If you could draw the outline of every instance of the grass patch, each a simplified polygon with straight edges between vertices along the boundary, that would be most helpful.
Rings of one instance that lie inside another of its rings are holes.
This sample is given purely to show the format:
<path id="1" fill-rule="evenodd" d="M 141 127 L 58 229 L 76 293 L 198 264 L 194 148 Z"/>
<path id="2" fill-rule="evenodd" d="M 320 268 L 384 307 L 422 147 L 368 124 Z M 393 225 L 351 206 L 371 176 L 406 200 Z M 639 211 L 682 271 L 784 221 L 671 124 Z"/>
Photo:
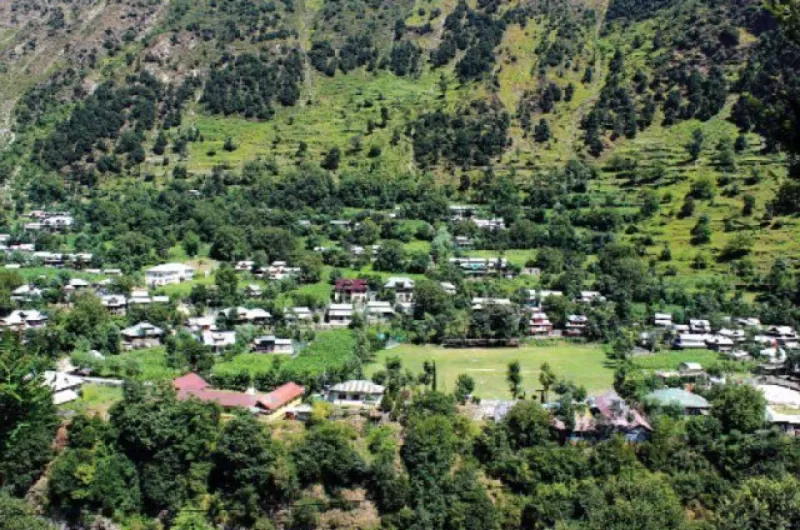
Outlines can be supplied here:
<path id="1" fill-rule="evenodd" d="M 105 416 L 112 405 L 122 400 L 122 388 L 93 384 L 83 385 L 80 399 L 76 401 L 62 405 L 60 409 L 88 414 Z"/>
<path id="2" fill-rule="evenodd" d="M 433 345 L 421 346 L 404 344 L 396 348 L 380 352 L 375 363 L 367 367 L 368 376 L 382 368 L 387 358 L 398 356 L 403 362 L 404 367 L 420 373 L 424 361 L 435 361 L 437 366 L 439 391 L 451 392 L 457 376 L 463 373 L 471 376 L 476 382 L 475 395 L 485 398 L 510 398 L 506 376 L 508 364 L 516 360 L 521 364 L 523 376 L 523 388 L 531 395 L 534 390 L 540 388 L 538 379 L 541 363 L 548 362 L 559 377 L 563 377 L 587 388 L 588 392 L 598 392 L 611 388 L 613 380 L 613 370 L 607 366 L 604 352 L 600 346 L 555 342 L 551 345 L 528 345 L 518 348 L 474 349 L 447 349 Z"/>
<path id="3" fill-rule="evenodd" d="M 649 370 L 676 370 L 681 363 L 686 362 L 696 362 L 701 364 L 704 368 L 709 366 L 720 360 L 720 355 L 716 352 L 708 350 L 681 350 L 679 351 L 670 351 L 662 352 L 649 356 L 638 357 L 633 361 L 638 368 Z"/>
<path id="4" fill-rule="evenodd" d="M 352 332 L 348 330 L 332 330 L 318 333 L 314 341 L 295 357 L 284 360 L 281 364 L 282 369 L 299 374 L 319 375 L 323 373 L 339 370 L 343 367 L 352 359 L 355 345 L 355 341 Z M 266 354 L 247 353 L 238 355 L 231 359 L 217 363 L 214 368 L 214 374 L 235 374 L 243 372 L 248 372 L 252 375 L 272 371 L 274 355 Z"/>
<path id="5" fill-rule="evenodd" d="M 124 357 L 131 360 L 136 363 L 140 372 L 136 379 L 151 382 L 170 380 L 182 374 L 166 365 L 166 352 L 164 347 L 148 349 L 134 351 L 124 354 Z"/>

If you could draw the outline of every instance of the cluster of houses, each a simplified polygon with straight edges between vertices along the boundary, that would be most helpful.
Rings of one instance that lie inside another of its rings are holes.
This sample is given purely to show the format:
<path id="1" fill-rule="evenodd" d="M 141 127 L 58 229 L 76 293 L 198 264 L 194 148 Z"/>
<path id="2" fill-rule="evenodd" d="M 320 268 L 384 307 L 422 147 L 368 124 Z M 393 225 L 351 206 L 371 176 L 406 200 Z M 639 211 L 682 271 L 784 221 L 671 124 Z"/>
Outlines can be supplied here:
<path id="1" fill-rule="evenodd" d="M 257 267 L 254 261 L 245 260 L 235 263 L 235 270 L 238 272 L 251 272 L 256 278 L 277 281 L 298 276 L 301 271 L 299 267 L 291 267 L 284 261 L 275 261 L 266 267 Z"/>
<path id="2" fill-rule="evenodd" d="M 786 358 L 786 350 L 800 348 L 797 332 L 792 326 L 781 325 L 763 326 L 757 318 L 745 317 L 725 320 L 724 326 L 713 331 L 711 321 L 704 319 L 690 319 L 688 324 L 673 324 L 672 315 L 665 313 L 656 313 L 653 318 L 654 325 L 671 333 L 672 345 L 675 349 L 709 349 L 723 353 L 735 358 L 746 358 L 750 354 L 744 349 L 747 344 L 757 345 L 759 349 L 759 356 L 773 363 L 782 363 Z"/>
<path id="3" fill-rule="evenodd" d="M 29 232 L 40 232 L 44 231 L 51 232 L 66 232 L 70 230 L 74 224 L 75 220 L 69 213 L 63 212 L 49 212 L 41 210 L 36 210 L 29 213 L 28 216 L 31 221 L 24 224 L 23 229 Z"/>
<path id="4" fill-rule="evenodd" d="M 543 302 L 549 297 L 563 297 L 564 293 L 560 291 L 539 289 L 541 290 L 528 290 L 527 295 L 526 306 L 529 310 L 528 332 L 530 336 L 539 337 L 565 336 L 572 337 L 581 337 L 585 335 L 588 327 L 588 316 L 581 314 L 573 314 L 567 315 L 563 330 L 556 330 L 549 317 L 542 307 Z M 602 301 L 606 299 L 597 291 L 582 291 L 575 301 L 581 304 L 591 304 L 597 301 Z"/>

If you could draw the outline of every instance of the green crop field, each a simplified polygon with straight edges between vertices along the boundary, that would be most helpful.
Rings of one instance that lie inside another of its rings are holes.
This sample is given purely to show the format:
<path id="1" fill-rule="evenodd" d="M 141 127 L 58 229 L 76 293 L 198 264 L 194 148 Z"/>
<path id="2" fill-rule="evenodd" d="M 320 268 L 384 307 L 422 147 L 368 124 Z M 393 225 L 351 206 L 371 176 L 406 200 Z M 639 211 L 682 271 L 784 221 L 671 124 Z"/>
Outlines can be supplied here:
<path id="1" fill-rule="evenodd" d="M 436 361 L 438 377 L 438 389 L 450 392 L 458 375 L 463 373 L 472 377 L 476 383 L 475 395 L 484 398 L 510 398 L 506 376 L 508 364 L 518 359 L 521 365 L 523 376 L 523 388 L 530 392 L 541 387 L 538 382 L 539 366 L 547 361 L 559 377 L 563 377 L 587 388 L 590 393 L 611 389 L 613 379 L 613 369 L 607 365 L 605 354 L 599 345 L 587 345 L 555 342 L 551 345 L 525 345 L 519 348 L 473 349 L 447 349 L 435 346 L 402 345 L 379 353 L 376 362 L 368 367 L 367 376 L 381 369 L 387 359 L 395 356 L 401 359 L 404 367 L 420 373 L 424 361 Z"/>

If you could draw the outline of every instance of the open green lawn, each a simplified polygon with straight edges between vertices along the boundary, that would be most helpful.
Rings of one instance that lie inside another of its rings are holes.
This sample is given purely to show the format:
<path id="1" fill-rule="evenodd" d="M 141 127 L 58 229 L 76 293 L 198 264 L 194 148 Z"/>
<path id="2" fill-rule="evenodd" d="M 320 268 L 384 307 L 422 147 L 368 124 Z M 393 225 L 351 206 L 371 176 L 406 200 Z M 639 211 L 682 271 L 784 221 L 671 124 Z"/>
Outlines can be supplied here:
<path id="1" fill-rule="evenodd" d="M 720 360 L 720 355 L 716 352 L 708 350 L 681 350 L 677 351 L 670 351 L 660 352 L 650 356 L 637 357 L 633 362 L 639 367 L 646 370 L 676 370 L 681 363 L 686 362 L 696 362 L 701 364 L 704 368 Z"/>
<path id="2" fill-rule="evenodd" d="M 396 356 L 402 359 L 404 367 L 420 373 L 424 361 L 436 361 L 440 390 L 451 391 L 458 375 L 464 373 L 472 377 L 476 383 L 475 395 L 484 398 L 510 398 L 506 378 L 507 365 L 516 360 L 520 362 L 523 373 L 523 387 L 529 392 L 540 387 L 538 382 L 539 368 L 543 362 L 548 362 L 559 377 L 563 377 L 586 387 L 590 393 L 612 388 L 613 370 L 607 366 L 605 354 L 599 345 L 583 345 L 560 342 L 555 342 L 551 345 L 525 345 L 519 348 L 475 349 L 447 349 L 435 346 L 402 345 L 379 353 L 376 363 L 367 367 L 367 376 L 382 368 L 387 358 Z"/>
<path id="3" fill-rule="evenodd" d="M 76 401 L 62 405 L 59 409 L 98 415 L 105 416 L 112 405 L 122 399 L 122 388 L 118 387 L 112 387 L 103 385 L 87 384 L 82 387 L 81 398 Z"/>

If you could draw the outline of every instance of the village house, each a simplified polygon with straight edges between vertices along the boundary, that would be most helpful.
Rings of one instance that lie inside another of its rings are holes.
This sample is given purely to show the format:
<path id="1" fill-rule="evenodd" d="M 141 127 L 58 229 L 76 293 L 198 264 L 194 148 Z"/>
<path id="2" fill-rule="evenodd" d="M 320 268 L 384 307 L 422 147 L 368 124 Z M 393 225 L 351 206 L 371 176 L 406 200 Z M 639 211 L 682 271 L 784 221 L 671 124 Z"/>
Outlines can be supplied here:
<path id="1" fill-rule="evenodd" d="M 572 314 L 567 317 L 565 328 L 565 335 L 572 337 L 577 337 L 582 336 L 586 333 L 586 329 L 588 325 L 588 317 L 584 315 L 580 315 Z"/>
<path id="2" fill-rule="evenodd" d="M 711 350 L 723 353 L 725 353 L 733 351 L 735 345 L 735 341 L 732 338 L 721 335 L 714 335 L 706 340 L 706 346 Z"/>
<path id="3" fill-rule="evenodd" d="M 533 336 L 548 336 L 552 334 L 553 330 L 553 325 L 546 313 L 540 311 L 536 311 L 531 314 L 529 322 L 529 334 Z"/>
<path id="4" fill-rule="evenodd" d="M 213 349 L 215 353 L 219 353 L 225 349 L 236 344 L 236 331 L 205 330 L 200 333 L 200 339 L 203 344 L 204 345 Z"/>
<path id="5" fill-rule="evenodd" d="M 73 226 L 74 222 L 73 217 L 66 215 L 57 215 L 44 219 L 41 223 L 42 227 L 47 230 L 53 232 L 63 232 L 69 230 Z"/>
<path id="6" fill-rule="evenodd" d="M 376 324 L 386 322 L 390 320 L 395 316 L 395 312 L 392 306 L 389 302 L 381 301 L 371 301 L 366 303 L 365 314 L 368 324 Z"/>
<path id="7" fill-rule="evenodd" d="M 512 301 L 507 298 L 498 298 L 478 297 L 474 297 L 471 302 L 472 303 L 471 308 L 473 311 L 477 311 L 482 310 L 490 306 L 508 306 L 512 305 Z"/>
<path id="8" fill-rule="evenodd" d="M 262 336 L 254 339 L 252 347 L 254 352 L 261 353 L 268 353 L 292 355 L 294 351 L 293 341 L 291 339 L 281 338 L 277 338 L 273 335 L 266 336 Z"/>
<path id="9" fill-rule="evenodd" d="M 496 231 L 504 230 L 506 227 L 504 220 L 500 218 L 482 219 L 476 218 L 471 221 L 480 229 L 493 232 Z"/>
<path id="10" fill-rule="evenodd" d="M 36 310 L 15 310 L 5 317 L 0 319 L 0 328 L 18 332 L 25 331 L 29 329 L 37 329 L 45 327 L 47 322 L 47 317 L 43 314 Z"/>
<path id="11" fill-rule="evenodd" d="M 713 337 L 709 334 L 705 333 L 682 333 L 677 335 L 673 343 L 673 348 L 678 349 L 705 349 L 707 346 L 707 341 Z"/>
<path id="12" fill-rule="evenodd" d="M 123 340 L 123 346 L 127 349 L 141 349 L 159 346 L 164 335 L 164 330 L 147 322 L 141 322 L 137 324 L 122 330 L 121 333 Z"/>
<path id="13" fill-rule="evenodd" d="M 550 297 L 563 297 L 563 291 L 547 290 L 527 290 L 527 296 L 526 305 L 537 308 L 540 307 L 545 300 Z"/>
<path id="14" fill-rule="evenodd" d="M 605 299 L 600 292 L 596 291 L 581 291 L 579 296 L 576 301 L 580 303 L 589 304 L 595 301 L 604 301 Z"/>
<path id="15" fill-rule="evenodd" d="M 103 269 L 102 274 L 106 275 L 107 276 L 117 277 L 122 276 L 122 270 L 120 269 L 115 268 L 112 268 L 108 269 Z"/>
<path id="16" fill-rule="evenodd" d="M 335 282 L 334 291 L 334 301 L 338 304 L 365 304 L 368 299 L 368 292 L 369 290 L 367 280 L 361 279 L 352 279 L 340 278 Z"/>
<path id="17" fill-rule="evenodd" d="M 740 329 L 733 329 L 723 328 L 718 331 L 718 335 L 730 339 L 736 343 L 740 343 L 745 342 L 746 338 L 746 334 L 744 330 Z"/>
<path id="18" fill-rule="evenodd" d="M 251 298 L 260 298 L 263 294 L 263 290 L 259 285 L 255 284 L 250 284 L 245 287 L 244 292 L 246 297 Z"/>
<path id="19" fill-rule="evenodd" d="M 42 291 L 34 286 L 26 284 L 17 288 L 12 291 L 11 300 L 19 303 L 34 302 L 42 298 Z"/>
<path id="20" fill-rule="evenodd" d="M 403 305 L 411 304 L 413 302 L 414 288 L 415 283 L 412 279 L 405 277 L 390 277 L 384 285 L 385 289 L 393 291 L 395 295 L 395 299 L 396 303 Z"/>
<path id="21" fill-rule="evenodd" d="M 448 282 L 440 282 L 440 286 L 442 289 L 447 295 L 454 296 L 457 294 L 457 290 L 456 286 L 452 283 Z"/>
<path id="22" fill-rule="evenodd" d="M 127 301 L 125 297 L 121 295 L 104 295 L 100 297 L 102 305 L 112 314 L 117 316 L 121 316 L 125 315 L 127 307 Z"/>
<path id="23" fill-rule="evenodd" d="M 71 278 L 68 282 L 64 289 L 65 293 L 79 293 L 87 290 L 91 287 L 91 283 L 83 279 L 79 278 Z"/>
<path id="24" fill-rule="evenodd" d="M 455 236 L 453 242 L 454 248 L 459 251 L 468 251 L 474 249 L 474 244 L 471 238 L 464 236 Z"/>
<path id="25" fill-rule="evenodd" d="M 205 331 L 216 330 L 216 321 L 214 317 L 210 315 L 205 315 L 207 316 L 193 317 L 188 318 L 186 322 L 186 327 L 193 333 L 201 333 Z"/>
<path id="26" fill-rule="evenodd" d="M 450 205 L 449 208 L 450 213 L 450 217 L 452 221 L 458 221 L 465 220 L 470 218 L 474 215 L 475 211 L 475 207 L 467 205 Z"/>
<path id="27" fill-rule="evenodd" d="M 332 326 L 341 327 L 346 327 L 350 325 L 353 318 L 354 310 L 351 304 L 330 304 L 326 313 L 326 322 Z"/>
<path id="28" fill-rule="evenodd" d="M 673 318 L 671 314 L 667 313 L 655 313 L 653 320 L 653 324 L 656 326 L 666 328 L 671 328 L 673 324 Z"/>
<path id="29" fill-rule="evenodd" d="M 275 261 L 268 267 L 261 270 L 261 273 L 270 280 L 275 281 L 279 281 L 284 279 L 298 276 L 301 271 L 299 267 L 289 267 L 286 261 Z"/>
<path id="30" fill-rule="evenodd" d="M 677 388 L 656 389 L 645 397 L 645 401 L 661 407 L 672 406 L 678 406 L 682 411 L 683 415 L 690 416 L 703 415 L 708 414 L 711 407 L 710 403 L 703 397 L 683 389 Z"/>
<path id="31" fill-rule="evenodd" d="M 290 322 L 301 323 L 301 322 L 306 323 L 312 322 L 314 318 L 314 312 L 308 307 L 302 306 L 299 306 L 288 309 L 285 314 L 285 319 Z"/>
<path id="32" fill-rule="evenodd" d="M 770 326 L 767 330 L 767 335 L 775 338 L 777 345 L 787 348 L 794 349 L 799 347 L 797 333 L 791 326 L 781 325 L 774 326 Z"/>
<path id="33" fill-rule="evenodd" d="M 689 328 L 692 333 L 699 334 L 711 333 L 712 332 L 710 321 L 702 319 L 690 319 L 689 324 Z"/>
<path id="34" fill-rule="evenodd" d="M 749 328 L 760 329 L 762 326 L 760 319 L 753 317 L 739 317 L 735 319 L 735 323 L 742 327 Z"/>
<path id="35" fill-rule="evenodd" d="M 152 287 L 178 284 L 192 279 L 196 270 L 193 267 L 179 263 L 167 263 L 148 269 L 145 273 L 145 281 L 147 285 Z"/>
<path id="36" fill-rule="evenodd" d="M 255 261 L 244 260 L 243 261 L 239 261 L 235 264 L 234 268 L 236 272 L 250 272 L 255 266 Z"/>
<path id="37" fill-rule="evenodd" d="M 649 423 L 639 411 L 630 406 L 613 390 L 599 396 L 589 398 L 587 402 L 587 412 L 575 412 L 574 428 L 570 431 L 561 419 L 554 418 L 550 421 L 556 431 L 561 432 L 564 437 L 573 440 L 601 440 L 606 439 L 615 434 L 621 434 L 628 442 L 642 442 L 648 439 L 652 429 Z"/>
<path id="38" fill-rule="evenodd" d="M 505 274 L 508 269 L 508 261 L 502 258 L 460 257 L 454 257 L 448 261 L 461 269 L 464 274 L 468 276 L 483 276 L 491 274 Z"/>
<path id="39" fill-rule="evenodd" d="M 385 387 L 366 380 L 352 380 L 337 384 L 330 388 L 327 393 L 327 401 L 337 407 L 348 408 L 373 409 L 379 405 L 385 391 Z"/>
<path id="40" fill-rule="evenodd" d="M 82 378 L 71 375 L 63 372 L 51 371 L 45 371 L 43 375 L 43 385 L 49 388 L 52 392 L 53 404 L 57 406 L 65 404 L 76 400 L 80 398 L 81 388 L 84 382 Z"/>
<path id="41" fill-rule="evenodd" d="M 288 408 L 299 406 L 305 391 L 303 387 L 292 382 L 283 385 L 266 394 L 258 393 L 252 388 L 245 392 L 240 392 L 212 389 L 206 381 L 196 374 L 192 373 L 173 380 L 173 386 L 177 391 L 178 400 L 196 399 L 206 402 L 216 403 L 224 409 L 228 410 L 238 408 L 243 408 L 257 415 L 265 416 L 267 420 L 276 420 L 284 417 Z"/>
<path id="42" fill-rule="evenodd" d="M 246 308 L 241 306 L 234 308 L 228 308 L 221 310 L 219 314 L 230 322 L 235 325 L 247 324 L 260 325 L 266 325 L 271 321 L 272 315 L 266 310 L 259 308 Z"/>

